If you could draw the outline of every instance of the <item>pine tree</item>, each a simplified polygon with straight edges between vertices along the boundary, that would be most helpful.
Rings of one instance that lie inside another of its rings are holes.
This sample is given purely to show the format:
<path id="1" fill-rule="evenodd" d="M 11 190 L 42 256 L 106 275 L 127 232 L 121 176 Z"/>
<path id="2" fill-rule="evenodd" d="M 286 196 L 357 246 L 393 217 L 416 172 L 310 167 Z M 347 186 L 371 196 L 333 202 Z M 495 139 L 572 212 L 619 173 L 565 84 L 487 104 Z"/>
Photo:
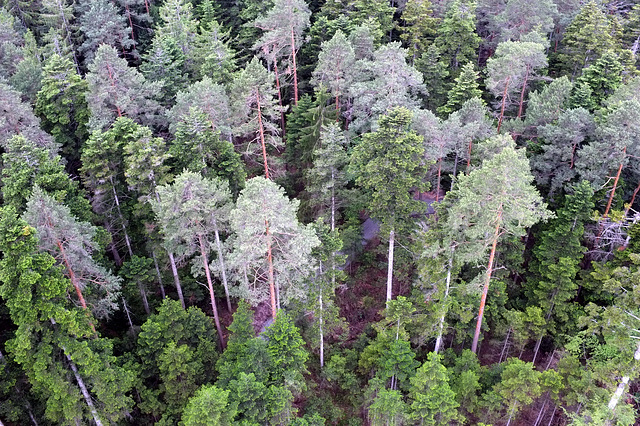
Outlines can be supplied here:
<path id="1" fill-rule="evenodd" d="M 18 24 L 13 16 L 3 7 L 0 11 L 0 38 L 2 41 L 0 44 L 0 76 L 7 79 L 15 73 L 17 65 L 23 57 L 23 53 L 22 48 L 24 44 L 24 38 L 21 33 L 17 31 Z"/>
<path id="2" fill-rule="evenodd" d="M 295 215 L 300 201 L 287 199 L 281 188 L 271 181 L 260 177 L 256 177 L 249 180 L 238 198 L 235 210 L 231 214 L 231 227 L 235 235 L 233 242 L 233 263 L 238 287 L 234 292 L 254 305 L 269 299 L 273 319 L 281 305 L 287 305 L 292 299 L 305 299 L 304 291 L 300 284 L 314 269 L 310 254 L 312 249 L 319 245 L 319 240 L 310 226 L 304 226 L 299 223 Z"/>
<path id="3" fill-rule="evenodd" d="M 355 180 L 369 195 L 368 209 L 370 214 L 382 221 L 385 229 L 389 234 L 388 269 L 386 299 L 388 303 L 392 298 L 393 266 L 393 255 L 396 229 L 401 233 L 406 225 L 410 223 L 410 215 L 424 208 L 420 202 L 413 199 L 411 191 L 424 191 L 424 150 L 422 138 L 408 129 L 413 115 L 405 108 L 395 108 L 380 119 L 378 131 L 364 135 L 359 145 L 354 148 L 351 160 L 352 167 L 359 172 Z"/>
<path id="4" fill-rule="evenodd" d="M 172 186 L 159 186 L 157 190 L 160 202 L 152 202 L 152 206 L 165 235 L 165 246 L 169 252 L 177 252 L 186 257 L 190 257 L 195 253 L 199 253 L 201 266 L 204 270 L 207 281 L 213 313 L 221 344 L 224 348 L 224 341 L 217 308 L 209 263 L 209 247 L 215 244 L 218 259 L 217 269 L 220 274 L 225 292 L 227 307 L 231 312 L 231 305 L 227 280 L 227 269 L 225 265 L 223 248 L 220 234 L 225 228 L 231 208 L 231 194 L 226 183 L 218 178 L 204 179 L 198 174 L 185 171 L 177 177 Z M 210 238 L 215 237 L 215 243 Z"/>
<path id="5" fill-rule="evenodd" d="M 449 91 L 447 95 L 447 103 L 438 109 L 438 114 L 447 115 L 459 109 L 468 99 L 477 98 L 481 99 L 483 93 L 479 88 L 478 80 L 479 76 L 479 72 L 475 71 L 474 67 L 472 63 L 467 63 L 462 68 L 459 76 L 454 79 L 455 83 L 453 87 Z"/>
<path id="6" fill-rule="evenodd" d="M 538 42 L 522 41 L 514 42 L 508 41 L 499 44 L 493 57 L 487 61 L 488 77 L 486 83 L 488 88 L 496 98 L 501 98 L 501 103 L 497 129 L 499 133 L 508 101 L 512 94 L 519 93 L 519 105 L 517 118 L 521 117 L 523 112 L 524 98 L 529 81 L 535 78 L 536 71 L 547 66 L 547 62 L 544 45 Z"/>
<path id="7" fill-rule="evenodd" d="M 506 235 L 522 235 L 526 227 L 531 226 L 540 220 L 545 220 L 551 216 L 536 190 L 529 184 L 533 179 L 529 170 L 529 165 L 522 151 L 516 151 L 515 144 L 510 136 L 497 136 L 484 143 L 486 148 L 496 152 L 485 160 L 480 167 L 471 171 L 468 175 L 460 176 L 455 187 L 446 197 L 450 200 L 455 200 L 448 211 L 448 228 L 457 241 L 456 255 L 464 262 L 476 262 L 486 255 L 487 250 L 491 245 L 488 265 L 486 269 L 478 319 L 471 351 L 476 352 L 481 329 L 485 304 L 499 240 Z"/>
<path id="8" fill-rule="evenodd" d="M 99 248 L 94 238 L 98 229 L 86 222 L 79 222 L 71 213 L 67 207 L 61 204 L 45 193 L 40 188 L 35 187 L 27 203 L 27 207 L 22 218 L 36 229 L 39 249 L 53 256 L 73 285 L 77 298 L 77 302 L 88 315 L 101 319 L 108 318 L 117 307 L 116 302 L 120 292 L 121 280 L 95 261 L 90 254 Z"/>
<path id="9" fill-rule="evenodd" d="M 200 112 L 205 114 L 208 124 L 213 132 L 219 132 L 226 137 L 230 138 L 231 134 L 231 117 L 230 112 L 229 99 L 224 86 L 218 83 L 213 82 L 209 77 L 204 77 L 202 80 L 191 85 L 185 90 L 177 93 L 174 106 L 166 113 L 169 120 L 169 130 L 175 134 L 179 124 L 193 119 L 192 108 L 196 108 Z"/>
<path id="10" fill-rule="evenodd" d="M 143 75 L 134 68 L 130 68 L 124 59 L 119 58 L 115 48 L 107 45 L 101 45 L 97 50 L 94 61 L 89 65 L 89 72 L 86 78 L 88 84 L 87 101 L 91 115 L 88 126 L 90 130 L 106 130 L 118 117 L 128 117 L 140 124 L 147 125 L 153 125 L 158 123 L 160 110 L 155 100 L 160 87 L 157 83 L 146 81 Z"/>
<path id="11" fill-rule="evenodd" d="M 22 102 L 20 94 L 5 83 L 0 82 L 0 108 L 3 112 L 3 119 L 0 123 L 0 146 L 5 150 L 9 141 L 13 136 L 20 134 L 40 147 L 45 148 L 53 153 L 57 153 L 58 148 L 50 135 L 41 130 L 40 125 L 40 120 L 34 115 L 33 111 L 29 105 Z"/>
<path id="12" fill-rule="evenodd" d="M 349 94 L 353 101 L 353 106 L 350 112 L 353 119 L 351 130 L 358 132 L 364 132 L 370 129 L 373 121 L 393 108 L 400 107 L 411 109 L 417 108 L 418 102 L 415 95 L 425 91 L 422 76 L 417 70 L 406 63 L 406 52 L 397 41 L 382 46 L 375 51 L 373 61 L 365 60 L 359 61 L 357 65 L 359 72 L 349 90 Z"/>
<path id="13" fill-rule="evenodd" d="M 341 109 L 340 98 L 345 96 L 353 78 L 353 67 L 355 63 L 355 56 L 353 48 L 342 31 L 338 30 L 330 40 L 322 43 L 316 67 L 313 73 L 313 77 L 311 83 L 316 86 L 324 85 L 328 88 L 335 99 L 336 111 L 340 112 Z"/>
<path id="14" fill-rule="evenodd" d="M 556 4 L 550 0 L 544 0 L 536 2 L 531 2 L 523 0 L 508 0 L 505 5 L 504 9 L 496 18 L 497 22 L 501 29 L 500 37 L 504 41 L 510 40 L 514 41 L 521 40 L 521 37 L 531 32 L 536 31 L 545 36 L 553 31 L 554 27 L 554 20 L 557 16 L 558 12 Z"/>
<path id="15" fill-rule="evenodd" d="M 231 109 L 234 120 L 234 134 L 247 140 L 246 153 L 251 155 L 256 150 L 253 145 L 258 144 L 261 150 L 265 176 L 269 179 L 270 171 L 267 154 L 267 144 L 277 147 L 281 145 L 278 136 L 277 127 L 274 123 L 279 115 L 279 110 L 275 103 L 275 90 L 272 77 L 260 63 L 258 59 L 254 57 L 247 65 L 245 69 L 238 74 L 231 87 Z"/>
<path id="16" fill-rule="evenodd" d="M 298 73 L 296 61 L 297 53 L 303 42 L 302 33 L 309 26 L 311 13 L 304 0 L 274 0 L 273 6 L 264 17 L 259 17 L 253 22 L 254 26 L 266 32 L 254 45 L 255 50 L 274 50 L 274 56 L 271 61 L 277 74 L 277 58 L 281 56 L 286 57 L 293 78 L 294 98 L 294 103 L 298 104 Z M 278 80 L 278 74 L 275 79 Z"/>
<path id="17" fill-rule="evenodd" d="M 91 0 L 82 4 L 79 17 L 79 27 L 84 39 L 83 43 L 78 47 L 79 52 L 83 55 L 86 65 L 90 64 L 94 59 L 100 46 L 106 45 L 121 51 L 123 55 L 134 46 L 134 42 L 130 37 L 130 32 L 127 27 L 126 18 L 119 13 L 119 11 L 113 3 L 108 0 Z"/>

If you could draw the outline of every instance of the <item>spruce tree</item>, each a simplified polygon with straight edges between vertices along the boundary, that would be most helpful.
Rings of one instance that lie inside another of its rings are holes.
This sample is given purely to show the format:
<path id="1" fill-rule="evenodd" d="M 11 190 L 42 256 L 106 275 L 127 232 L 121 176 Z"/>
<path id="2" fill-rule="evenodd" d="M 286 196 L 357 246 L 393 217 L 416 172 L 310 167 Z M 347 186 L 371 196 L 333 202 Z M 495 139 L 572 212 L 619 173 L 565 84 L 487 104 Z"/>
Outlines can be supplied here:
<path id="1" fill-rule="evenodd" d="M 433 16 L 432 3 L 428 0 L 409 0 L 406 5 L 402 13 L 402 19 L 404 22 L 403 32 L 400 37 L 406 43 L 408 50 L 408 55 L 412 58 L 411 63 L 414 64 L 417 59 L 425 52 L 435 36 L 437 27 L 439 20 Z"/>
<path id="2" fill-rule="evenodd" d="M 224 426 L 230 426 L 234 424 L 233 419 L 236 414 L 236 408 L 230 403 L 229 390 L 224 390 L 212 385 L 205 385 L 198 389 L 195 393 L 189 400 L 182 415 L 182 421 L 185 426 L 205 426 L 213 424 Z"/>
<path id="3" fill-rule="evenodd" d="M 459 76 L 454 79 L 455 83 L 453 87 L 449 91 L 447 95 L 447 103 L 438 109 L 438 114 L 447 115 L 459 109 L 468 99 L 477 98 L 481 99 L 483 93 L 479 88 L 478 80 L 479 76 L 479 72 L 475 71 L 473 64 L 469 62 L 463 66 Z"/>
<path id="4" fill-rule="evenodd" d="M 386 299 L 388 303 L 392 298 L 394 247 L 396 230 L 402 234 L 406 226 L 411 223 L 410 214 L 420 211 L 423 207 L 420 202 L 413 199 L 411 191 L 421 191 L 425 189 L 423 177 L 425 172 L 423 158 L 424 153 L 423 138 L 409 129 L 412 117 L 411 112 L 404 108 L 395 108 L 380 119 L 378 131 L 363 135 L 362 141 L 354 149 L 351 160 L 351 165 L 358 174 L 355 182 L 368 193 L 368 206 L 369 214 L 382 221 L 385 231 L 389 233 L 388 265 Z"/>
<path id="5" fill-rule="evenodd" d="M 457 73 L 459 68 L 464 64 L 475 61 L 477 57 L 477 52 L 480 42 L 480 38 L 476 33 L 475 13 L 476 3 L 472 1 L 460 0 L 455 0 L 450 6 L 437 32 L 437 36 L 434 42 L 440 51 L 443 58 L 449 65 L 453 72 Z"/>
<path id="6" fill-rule="evenodd" d="M 423 76 L 427 93 L 423 100 L 423 105 L 425 109 L 435 111 L 447 102 L 447 92 L 449 88 L 449 83 L 447 79 L 450 74 L 449 69 L 449 65 L 442 60 L 440 50 L 432 43 L 421 56 L 415 61 L 414 66 Z"/>

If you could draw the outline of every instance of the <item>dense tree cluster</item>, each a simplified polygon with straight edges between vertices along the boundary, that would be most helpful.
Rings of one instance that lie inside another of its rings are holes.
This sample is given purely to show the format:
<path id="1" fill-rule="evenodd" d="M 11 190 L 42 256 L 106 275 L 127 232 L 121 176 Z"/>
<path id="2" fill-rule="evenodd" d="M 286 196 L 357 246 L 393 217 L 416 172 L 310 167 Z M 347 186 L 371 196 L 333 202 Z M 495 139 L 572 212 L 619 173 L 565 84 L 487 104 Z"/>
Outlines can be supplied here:
<path id="1" fill-rule="evenodd" d="M 640 23 L 638 1 L 477 0 L 0 0 L 0 425 L 424 425 L 634 425 L 640 421 Z"/>

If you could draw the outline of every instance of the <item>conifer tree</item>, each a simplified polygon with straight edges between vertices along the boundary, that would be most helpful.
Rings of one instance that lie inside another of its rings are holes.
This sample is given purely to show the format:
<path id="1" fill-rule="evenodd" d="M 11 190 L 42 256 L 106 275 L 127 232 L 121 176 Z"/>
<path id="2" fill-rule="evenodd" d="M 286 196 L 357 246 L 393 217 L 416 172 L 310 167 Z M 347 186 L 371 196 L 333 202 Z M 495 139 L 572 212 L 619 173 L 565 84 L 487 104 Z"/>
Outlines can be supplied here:
<path id="1" fill-rule="evenodd" d="M 254 26 L 266 32 L 254 45 L 254 49 L 267 49 L 276 52 L 271 62 L 277 71 L 277 57 L 282 56 L 286 57 L 293 77 L 294 103 L 298 104 L 298 72 L 296 60 L 297 53 L 303 42 L 302 33 L 309 25 L 311 13 L 304 0 L 274 0 L 273 6 L 264 17 L 259 17 L 253 22 Z"/>
<path id="2" fill-rule="evenodd" d="M 231 227 L 235 235 L 233 242 L 233 263 L 238 287 L 234 292 L 254 305 L 269 299 L 273 319 L 281 305 L 286 305 L 293 299 L 305 299 L 302 282 L 314 269 L 310 251 L 320 243 L 311 227 L 301 225 L 295 216 L 300 201 L 287 199 L 280 187 L 271 181 L 260 177 L 256 177 L 249 180 L 238 198 L 235 210 L 231 214 Z"/>
<path id="3" fill-rule="evenodd" d="M 550 0 L 543 0 L 536 2 L 531 2 L 524 0 L 508 0 L 505 5 L 504 9 L 496 18 L 497 23 L 501 28 L 500 36 L 503 41 L 511 40 L 514 41 L 521 40 L 521 37 L 531 32 L 536 31 L 545 36 L 553 31 L 554 27 L 554 20 L 558 13 L 556 4 Z"/>
<path id="4" fill-rule="evenodd" d="M 324 85 L 328 88 L 335 99 L 336 111 L 340 112 L 341 109 L 340 98 L 345 96 L 353 78 L 353 67 L 355 63 L 355 56 L 353 48 L 342 31 L 338 30 L 330 40 L 322 43 L 316 67 L 313 73 L 312 83 L 316 86 Z"/>
<path id="5" fill-rule="evenodd" d="M 308 358 L 308 354 L 304 346 L 305 344 L 297 328 L 294 324 L 290 316 L 281 311 L 276 317 L 274 321 L 266 330 L 267 344 L 266 348 L 271 360 L 271 366 L 270 370 L 271 382 L 276 385 L 296 388 L 304 383 L 302 375 L 306 370 L 305 364 Z"/>
<path id="6" fill-rule="evenodd" d="M 208 178 L 218 177 L 228 182 L 232 195 L 236 198 L 244 185 L 246 177 L 246 172 L 240 156 L 235 150 L 232 142 L 221 140 L 219 132 L 212 130 L 210 122 L 205 115 L 197 108 L 193 108 L 182 120 L 177 127 L 174 140 L 171 145 L 170 154 L 177 170 L 187 170 L 199 173 Z"/>
<path id="7" fill-rule="evenodd" d="M 530 300 L 543 309 L 547 326 L 552 326 L 551 318 L 557 323 L 556 330 L 561 324 L 569 321 L 571 310 L 570 300 L 574 298 L 577 290 L 577 284 L 575 278 L 579 270 L 579 266 L 586 248 L 580 244 L 584 233 L 584 227 L 589 218 L 594 205 L 592 201 L 593 191 L 590 187 L 588 182 L 583 181 L 572 187 L 573 192 L 566 196 L 563 208 L 556 210 L 557 218 L 553 219 L 545 228 L 539 243 L 534 249 L 534 260 L 529 269 L 535 274 L 527 285 Z M 542 336 L 536 344 L 532 363 L 535 363 L 542 338 Z"/>
<path id="8" fill-rule="evenodd" d="M 85 61 L 85 65 L 90 64 L 94 59 L 100 46 L 106 45 L 121 51 L 123 55 L 135 45 L 130 36 L 130 32 L 127 27 L 126 19 L 119 11 L 113 3 L 107 0 L 90 0 L 81 5 L 79 20 L 79 27 L 80 31 L 83 35 L 84 40 L 78 49 L 83 56 Z"/>
<path id="9" fill-rule="evenodd" d="M 0 81 L 0 107 L 3 112 L 3 120 L 0 121 L 0 146 L 5 150 L 9 141 L 14 135 L 20 134 L 40 147 L 45 148 L 53 153 L 57 153 L 58 148 L 50 135 L 41 130 L 40 125 L 40 120 L 34 115 L 33 111 L 29 105 L 22 102 L 20 94 L 8 85 Z"/>
<path id="10" fill-rule="evenodd" d="M 62 153 L 71 162 L 74 170 L 77 166 L 81 143 L 88 138 L 87 125 L 89 118 L 89 112 L 86 99 L 87 83 L 74 71 L 71 61 L 56 54 L 50 57 L 46 63 L 43 70 L 44 74 L 41 88 L 36 97 L 35 112 L 41 119 L 42 128 L 53 136 L 55 140 L 62 148 Z"/>
<path id="11" fill-rule="evenodd" d="M 385 229 L 389 234 L 388 267 L 386 296 L 387 304 L 392 298 L 393 268 L 393 256 L 396 231 L 402 232 L 406 224 L 410 223 L 410 215 L 422 209 L 421 203 L 413 199 L 411 191 L 422 191 L 425 187 L 423 179 L 425 165 L 423 161 L 424 150 L 422 138 L 409 129 L 413 115 L 406 108 L 395 108 L 380 119 L 378 131 L 364 135 L 359 145 L 355 147 L 351 160 L 352 167 L 359 172 L 355 182 L 369 193 L 368 211 L 371 215 L 382 221 Z"/>
<path id="12" fill-rule="evenodd" d="M 447 370 L 441 363 L 440 356 L 433 352 L 428 354 L 427 360 L 423 364 L 416 372 L 415 376 L 411 377 L 411 390 L 409 396 L 411 401 L 410 408 L 411 412 L 410 417 L 421 425 L 431 425 L 448 424 L 463 420 L 456 409 L 459 405 L 455 400 L 455 394 L 448 385 L 449 379 L 447 375 Z"/>
<path id="13" fill-rule="evenodd" d="M 443 58 L 454 72 L 457 72 L 461 65 L 469 62 L 473 63 L 477 57 L 477 52 L 480 42 L 480 38 L 476 33 L 475 13 L 476 3 L 472 1 L 460 0 L 455 0 L 450 6 L 437 32 L 437 36 L 434 42 L 440 51 Z"/>
<path id="14" fill-rule="evenodd" d="M 212 131 L 219 132 L 229 139 L 231 135 L 231 121 L 229 99 L 225 89 L 221 84 L 215 82 L 208 77 L 204 77 L 202 80 L 191 85 L 185 90 L 177 93 L 174 106 L 166 113 L 169 120 L 169 129 L 174 135 L 180 123 L 187 122 L 193 119 L 191 109 L 195 108 L 200 112 L 204 114 Z"/>
<path id="15" fill-rule="evenodd" d="M 579 14 L 573 19 L 567 28 L 562 39 L 562 48 L 559 57 L 565 71 L 575 77 L 581 69 L 595 62 L 604 52 L 617 50 L 619 41 L 615 36 L 612 19 L 610 19 L 595 1 L 591 1 L 582 7 Z"/>
<path id="16" fill-rule="evenodd" d="M 615 91 L 622 83 L 623 66 L 613 52 L 603 52 L 602 56 L 591 65 L 583 69 L 581 76 L 576 79 L 575 87 L 577 90 L 580 85 L 588 86 L 589 90 L 589 98 L 587 105 L 583 105 L 584 101 L 580 101 L 574 100 L 574 105 L 583 106 L 588 109 L 594 109 L 602 105 L 606 98 L 612 95 Z M 574 99 L 579 97 L 577 95 Z"/>
<path id="17" fill-rule="evenodd" d="M 233 419 L 236 414 L 236 408 L 230 403 L 229 390 L 224 390 L 212 385 L 204 385 L 191 397 L 182 414 L 182 421 L 185 426 L 205 426 L 213 424 L 224 426 L 230 426 L 234 424 Z"/>
<path id="18" fill-rule="evenodd" d="M 230 37 L 229 32 L 223 29 L 222 25 L 215 20 L 205 22 L 201 22 L 200 34 L 196 42 L 196 47 L 194 53 L 194 67 L 201 78 L 208 77 L 215 83 L 226 85 L 230 84 L 233 79 L 233 75 L 236 71 L 237 67 L 236 53 L 230 45 L 229 39 Z"/>
<path id="19" fill-rule="evenodd" d="M 151 203 L 164 233 L 167 250 L 177 252 L 186 257 L 199 253 L 201 266 L 204 270 L 207 281 L 213 313 L 221 344 L 224 348 L 224 341 L 220 324 L 209 263 L 209 247 L 215 244 L 218 260 L 218 264 L 216 268 L 220 273 L 225 293 L 228 311 L 231 311 L 231 306 L 223 248 L 220 234 L 225 228 L 231 207 L 231 194 L 226 183 L 218 178 L 206 179 L 195 173 L 186 171 L 177 177 L 171 186 L 159 186 L 157 190 L 160 201 Z M 210 240 L 213 235 L 215 243 Z"/>
<path id="20" fill-rule="evenodd" d="M 485 256 L 490 245 L 489 259 L 484 276 L 484 282 L 478 318 L 471 351 L 476 352 L 481 329 L 486 299 L 496 256 L 498 242 L 506 235 L 522 235 L 526 227 L 531 226 L 540 220 L 545 220 L 552 215 L 546 208 L 535 188 L 531 186 L 532 177 L 524 153 L 515 149 L 515 145 L 510 136 L 499 136 L 491 139 L 483 144 L 495 153 L 484 161 L 480 167 L 463 176 L 458 177 L 457 186 L 446 196 L 455 201 L 448 212 L 448 227 L 457 240 L 459 246 L 456 250 L 456 255 L 464 262 L 475 262 Z"/>
<path id="21" fill-rule="evenodd" d="M 428 0 L 409 0 L 406 5 L 402 13 L 402 19 L 404 22 L 403 32 L 400 38 L 407 44 L 408 54 L 412 59 L 410 63 L 414 64 L 417 59 L 425 52 L 435 36 L 437 27 L 439 20 L 433 16 L 432 3 Z"/>
<path id="22" fill-rule="evenodd" d="M 94 61 L 89 65 L 89 72 L 86 78 L 88 84 L 87 101 L 91 115 L 88 126 L 90 130 L 106 130 L 118 117 L 128 117 L 142 125 L 153 125 L 158 123 L 159 106 L 155 100 L 160 88 L 159 84 L 146 81 L 143 75 L 133 68 L 129 67 L 126 61 L 119 57 L 115 48 L 107 45 L 101 45 L 97 50 Z"/>
<path id="23" fill-rule="evenodd" d="M 257 143 L 261 150 L 265 176 L 269 179 L 270 169 L 267 154 L 267 144 L 277 147 L 281 144 L 277 135 L 277 126 L 273 124 L 279 115 L 279 110 L 275 103 L 275 90 L 272 76 L 260 63 L 255 56 L 237 76 L 231 87 L 231 108 L 234 119 L 234 135 L 245 138 L 248 142 L 245 150 L 247 154 L 252 154 L 256 149 L 252 146 Z"/>
<path id="24" fill-rule="evenodd" d="M 26 210 L 23 215 L 23 219 L 36 229 L 39 249 L 53 256 L 73 285 L 77 298 L 76 302 L 89 315 L 101 319 L 108 318 L 117 307 L 116 302 L 120 292 L 121 280 L 95 261 L 91 255 L 99 248 L 95 240 L 97 229 L 93 226 L 86 222 L 79 222 L 71 213 L 67 207 L 61 204 L 45 193 L 40 188 L 35 187 L 28 201 Z"/>
<path id="25" fill-rule="evenodd" d="M 479 76 L 479 72 L 475 71 L 473 64 L 469 62 L 463 66 L 459 76 L 454 79 L 455 83 L 453 87 L 448 91 L 446 104 L 439 108 L 438 109 L 438 114 L 447 115 L 459 109 L 467 101 L 473 98 L 482 98 L 482 92 L 479 88 L 478 80 Z"/>
<path id="26" fill-rule="evenodd" d="M 16 362 L 21 365 L 26 374 L 33 393 L 44 403 L 44 416 L 50 422 L 61 424 L 95 422 L 96 426 L 123 420 L 133 407 L 133 401 L 128 395 L 134 382 L 135 374 L 121 366 L 119 361 L 112 355 L 112 345 L 110 341 L 97 337 L 91 327 L 91 321 L 82 310 L 69 304 L 69 280 L 64 277 L 54 258 L 37 247 L 41 244 L 36 237 L 36 230 L 18 217 L 13 209 L 5 208 L 0 215 L 0 249 L 3 253 L 0 270 L 0 293 L 17 328 L 14 338 L 7 342 L 6 347 Z"/>
<path id="27" fill-rule="evenodd" d="M 375 51 L 373 60 L 363 60 L 358 62 L 359 73 L 349 91 L 350 96 L 353 100 L 351 130 L 362 132 L 370 129 L 373 121 L 393 108 L 400 107 L 411 109 L 417 108 L 418 102 L 415 95 L 424 91 L 422 76 L 417 70 L 406 63 L 406 52 L 397 41 L 382 46 Z"/>
<path id="28" fill-rule="evenodd" d="M 423 99 L 423 105 L 427 110 L 435 111 L 447 102 L 447 93 L 449 86 L 447 79 L 450 74 L 449 69 L 449 65 L 442 60 L 440 51 L 435 44 L 431 44 L 421 56 L 415 61 L 414 66 L 423 76 L 428 96 Z"/>

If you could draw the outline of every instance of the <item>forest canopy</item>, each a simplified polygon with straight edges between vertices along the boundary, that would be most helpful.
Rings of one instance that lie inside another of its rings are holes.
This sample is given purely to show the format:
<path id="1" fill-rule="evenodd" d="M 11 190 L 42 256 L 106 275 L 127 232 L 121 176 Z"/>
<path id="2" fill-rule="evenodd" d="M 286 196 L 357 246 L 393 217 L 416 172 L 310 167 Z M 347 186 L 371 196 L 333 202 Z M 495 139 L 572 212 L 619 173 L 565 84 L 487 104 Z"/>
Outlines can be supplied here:
<path id="1" fill-rule="evenodd" d="M 640 3 L 629 0 L 0 0 L 0 425 L 290 425 L 295 426 L 356 425 L 635 425 L 640 417 Z"/>

